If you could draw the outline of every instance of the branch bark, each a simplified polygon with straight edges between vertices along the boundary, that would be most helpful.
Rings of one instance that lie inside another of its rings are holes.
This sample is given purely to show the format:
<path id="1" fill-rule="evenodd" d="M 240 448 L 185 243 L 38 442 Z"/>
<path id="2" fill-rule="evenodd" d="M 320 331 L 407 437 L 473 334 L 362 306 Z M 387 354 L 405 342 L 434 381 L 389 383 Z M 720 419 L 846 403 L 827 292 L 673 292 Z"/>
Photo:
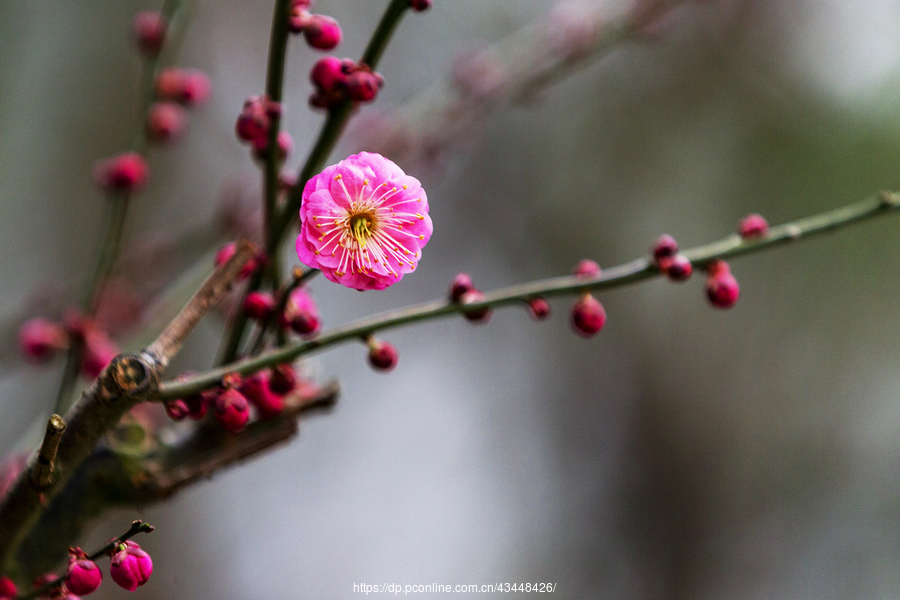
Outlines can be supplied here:
<path id="1" fill-rule="evenodd" d="M 234 256 L 211 275 L 201 288 L 157 339 L 142 352 L 117 356 L 84 392 L 81 397 L 65 416 L 67 427 L 60 439 L 55 464 L 56 477 L 43 488 L 34 487 L 30 474 L 38 463 L 38 456 L 34 457 L 0 503 L 0 566 L 6 565 L 18 546 L 38 520 L 47 502 L 56 495 L 93 450 L 100 438 L 115 425 L 124 414 L 136 404 L 154 395 L 157 391 L 162 370 L 179 348 L 183 340 L 204 313 L 221 298 L 246 261 L 255 254 L 255 247 L 247 242 L 240 242 Z"/>

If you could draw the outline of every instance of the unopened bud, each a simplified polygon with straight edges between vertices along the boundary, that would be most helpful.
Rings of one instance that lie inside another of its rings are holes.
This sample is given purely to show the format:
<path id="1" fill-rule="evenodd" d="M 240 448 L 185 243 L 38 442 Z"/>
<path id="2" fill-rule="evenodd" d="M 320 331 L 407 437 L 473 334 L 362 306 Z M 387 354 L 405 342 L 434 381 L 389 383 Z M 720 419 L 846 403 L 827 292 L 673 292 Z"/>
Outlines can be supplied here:
<path id="1" fill-rule="evenodd" d="M 151 57 L 158 55 L 165 39 L 167 24 L 165 19 L 161 13 L 157 11 L 142 11 L 137 14 L 133 21 L 133 32 L 137 46 L 144 55 Z"/>
<path id="2" fill-rule="evenodd" d="M 658 260 L 658 264 L 660 271 L 664 273 L 670 280 L 678 282 L 685 281 L 691 277 L 693 270 L 690 260 L 682 254 L 678 254 L 668 257 L 663 257 Z"/>
<path id="3" fill-rule="evenodd" d="M 259 321 L 267 321 L 275 307 L 276 302 L 271 292 L 255 291 L 247 294 L 244 303 L 244 310 L 246 315 L 250 318 Z"/>
<path id="4" fill-rule="evenodd" d="M 249 419 L 249 404 L 247 398 L 237 390 L 233 388 L 228 388 L 220 392 L 216 397 L 214 406 L 216 420 L 226 429 L 233 432 L 239 432 L 245 427 Z"/>
<path id="5" fill-rule="evenodd" d="M 50 359 L 60 350 L 68 346 L 69 337 L 62 325 L 52 322 L 47 319 L 38 317 L 27 321 L 19 328 L 18 335 L 19 346 L 26 359 L 35 362 L 42 362 Z"/>
<path id="6" fill-rule="evenodd" d="M 89 594 L 95 591 L 100 586 L 103 577 L 102 572 L 93 561 L 87 559 L 86 556 L 80 557 L 73 555 L 70 558 L 66 573 L 65 582 L 65 587 L 74 594 L 81 596 Z"/>
<path id="7" fill-rule="evenodd" d="M 768 234 L 768 224 L 765 218 L 756 213 L 745 216 L 739 223 L 738 232 L 743 239 L 752 239 L 764 237 Z"/>
<path id="8" fill-rule="evenodd" d="M 711 304 L 715 307 L 723 309 L 731 309 L 737 302 L 740 295 L 739 285 L 734 277 L 730 272 L 725 271 L 721 271 L 708 277 L 706 283 L 706 290 L 707 296 Z"/>
<path id="9" fill-rule="evenodd" d="M 137 543 L 129 540 L 118 544 L 117 548 L 110 561 L 110 575 L 115 582 L 126 590 L 133 591 L 147 582 L 152 573 L 152 561 L 149 555 L 139 547 Z"/>
<path id="10" fill-rule="evenodd" d="M 144 186 L 148 178 L 149 170 L 146 160 L 140 154 L 129 152 L 99 162 L 94 167 L 94 177 L 97 185 L 106 191 L 131 193 Z"/>
<path id="11" fill-rule="evenodd" d="M 585 337 L 590 337 L 596 334 L 604 327 L 607 317 L 605 309 L 597 299 L 588 293 L 584 293 L 572 307 L 571 316 L 571 324 L 576 332 Z"/>
<path id="12" fill-rule="evenodd" d="M 156 102 L 149 107 L 147 116 L 146 127 L 149 139 L 155 142 L 165 142 L 178 135 L 185 127 L 187 120 L 185 110 L 179 105 L 172 102 Z"/>
<path id="13" fill-rule="evenodd" d="M 430 8 L 432 4 L 432 0 L 409 0 L 409 5 L 412 10 L 417 12 L 421 12 L 426 10 Z"/>
<path id="14" fill-rule="evenodd" d="M 674 256 L 678 251 L 678 245 L 675 239 L 670 235 L 663 233 L 655 242 L 652 248 L 652 256 L 657 263 L 661 258 Z"/>
<path id="15" fill-rule="evenodd" d="M 449 293 L 449 297 L 452 302 L 459 302 L 463 295 L 474 288 L 473 282 L 470 276 L 466 273 L 458 273 L 453 279 L 450 284 Z"/>
<path id="16" fill-rule="evenodd" d="M 582 278 L 593 278 L 601 276 L 601 268 L 595 261 L 588 259 L 582 259 L 573 270 L 573 274 L 577 277 Z"/>
<path id="17" fill-rule="evenodd" d="M 367 343 L 369 347 L 368 360 L 370 365 L 377 370 L 387 372 L 393 370 L 397 365 L 399 358 L 398 352 L 394 346 L 386 342 L 370 338 Z"/>
<path id="18" fill-rule="evenodd" d="M 488 307 L 464 311 L 462 316 L 471 322 L 476 323 L 483 324 L 488 322 L 492 314 L 492 309 Z M 485 297 L 481 291 L 473 288 L 462 295 L 459 301 L 462 305 L 475 303 L 483 301 Z"/>
<path id="19" fill-rule="evenodd" d="M 529 313 L 535 320 L 544 320 L 550 317 L 551 312 L 551 308 L 548 302 L 544 298 L 537 297 L 526 300 Z"/>
<path id="20" fill-rule="evenodd" d="M 334 18 L 324 15 L 312 15 L 302 28 L 303 34 L 308 44 L 312 47 L 321 50 L 332 50 L 339 44 L 342 38 L 342 32 L 338 23 Z"/>

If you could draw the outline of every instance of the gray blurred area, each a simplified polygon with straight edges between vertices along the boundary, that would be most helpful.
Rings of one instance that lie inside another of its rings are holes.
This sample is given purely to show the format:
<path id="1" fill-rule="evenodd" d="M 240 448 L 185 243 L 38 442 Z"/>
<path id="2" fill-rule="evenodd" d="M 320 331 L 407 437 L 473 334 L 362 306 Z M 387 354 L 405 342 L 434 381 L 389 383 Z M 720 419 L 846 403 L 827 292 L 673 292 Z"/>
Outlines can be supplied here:
<path id="1" fill-rule="evenodd" d="M 140 598 L 353 598 L 353 583 L 438 583 L 555 582 L 560 599 L 896 599 L 900 592 L 900 219 L 894 216 L 732 262 L 743 296 L 733 311 L 716 311 L 703 298 L 702 276 L 679 286 L 658 280 L 601 295 L 610 318 L 603 333 L 587 341 L 569 331 L 569 299 L 552 300 L 553 319 L 534 324 L 522 309 L 501 309 L 484 327 L 449 319 L 384 334 L 401 352 L 400 366 L 388 376 L 369 370 L 361 344 L 315 356 L 308 366 L 322 381 L 338 377 L 344 389 L 335 413 L 307 421 L 295 442 L 194 487 L 167 504 L 112 513 L 81 544 L 91 548 L 141 517 L 159 528 L 139 542 L 153 555 L 155 571 Z M 568 272 L 581 257 L 611 266 L 645 254 L 655 237 L 667 231 L 686 248 L 724 237 L 751 211 L 776 224 L 900 187 L 900 3 L 896 0 L 714 0 L 683 5 L 648 38 L 627 44 L 530 101 L 492 114 L 474 136 L 419 173 L 429 195 L 435 232 L 417 272 L 385 292 L 358 293 L 319 279 L 312 285 L 327 325 L 442 295 L 454 274 L 466 270 L 483 290 Z M 135 121 L 138 62 L 127 37 L 131 16 L 152 4 L 130 1 L 2 1 L 0 9 L 0 310 L 12 323 L 26 313 L 36 287 L 82 282 L 92 267 L 104 207 L 90 177 L 92 162 L 127 147 Z M 188 133 L 176 146 L 151 151 L 152 182 L 133 204 L 128 239 L 206 227 L 230 185 L 255 185 L 259 175 L 232 131 L 244 98 L 262 91 L 272 2 L 196 1 L 178 62 L 208 71 L 214 83 L 213 101 L 193 114 Z M 398 107 L 447 74 L 455 53 L 491 43 L 550 12 L 552 0 L 437 0 L 431 11 L 405 17 L 380 67 L 387 84 L 372 111 Z M 25 434 L 50 413 L 58 365 L 3 370 L 0 450 L 34 442 Z M 306 107 L 308 68 L 317 57 L 298 40 L 289 49 L 286 122 L 301 158 L 323 118 Z M 317 0 L 315 10 L 338 18 L 346 35 L 337 55 L 358 57 L 385 1 Z M 174 369 L 204 369 L 214 358 L 222 323 L 211 317 L 196 331 Z M 333 159 L 357 151 L 352 131 Z M 109 581 L 93 598 L 121 597 Z"/>

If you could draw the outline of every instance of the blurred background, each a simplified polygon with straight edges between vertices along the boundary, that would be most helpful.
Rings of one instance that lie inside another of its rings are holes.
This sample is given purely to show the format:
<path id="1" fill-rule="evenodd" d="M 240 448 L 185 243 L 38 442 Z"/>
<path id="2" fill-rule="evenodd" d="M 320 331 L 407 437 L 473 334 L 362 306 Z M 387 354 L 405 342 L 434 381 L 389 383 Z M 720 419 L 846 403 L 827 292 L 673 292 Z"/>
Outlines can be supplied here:
<path id="1" fill-rule="evenodd" d="M 153 555 L 155 575 L 139 592 L 143 598 L 350 598 L 354 583 L 436 583 L 556 582 L 559 597 L 636 599 L 897 598 L 900 594 L 900 308 L 900 220 L 886 217 L 803 243 L 732 261 L 742 296 L 735 309 L 720 312 L 706 304 L 700 275 L 681 286 L 658 280 L 600 295 L 610 317 L 603 333 L 587 341 L 570 332 L 567 299 L 553 299 L 553 318 L 534 324 L 523 309 L 507 308 L 481 327 L 453 318 L 383 334 L 400 350 L 400 366 L 387 376 L 368 369 L 363 345 L 349 345 L 314 357 L 307 366 L 320 381 L 340 379 L 343 394 L 334 413 L 303 422 L 298 440 L 183 492 L 169 503 L 110 513 L 81 545 L 92 548 L 140 517 L 158 528 L 139 542 Z M 685 3 L 641 36 L 513 106 L 494 106 L 459 139 L 415 159 L 384 152 L 426 185 L 436 230 L 416 273 L 384 292 L 358 293 L 317 278 L 312 285 L 327 327 L 371 313 L 441 296 L 455 273 L 466 270 L 482 290 L 565 273 L 582 257 L 610 266 L 645 255 L 657 235 L 670 232 L 685 248 L 722 238 L 750 211 L 780 223 L 900 187 L 900 0 L 711 0 Z M 128 33 L 134 12 L 159 6 L 140 1 L 5 2 L 0 2 L 0 249 L 0 304 L 10 345 L 17 323 L 43 306 L 59 307 L 74 298 L 93 267 L 104 202 L 90 179 L 93 162 L 128 147 L 136 121 L 139 62 Z M 132 204 L 125 236 L 134 242 L 184 235 L 209 251 L 226 238 L 217 225 L 223 200 L 258 197 L 259 173 L 232 131 L 243 100 L 263 90 L 272 2 L 201 0 L 194 3 L 177 63 L 209 73 L 214 93 L 178 144 L 151 151 L 151 182 Z M 375 144 L 386 113 L 402 111 L 478 49 L 568 9 L 625 12 L 629 3 L 580 1 L 561 8 L 553 0 L 437 0 L 430 11 L 405 17 L 379 67 L 387 82 L 375 105 L 364 107 L 330 163 Z M 0 451 L 33 447 L 55 397 L 60 366 L 26 366 L 7 348 L 0 384 Z M 296 39 L 289 49 L 285 125 L 296 141 L 291 167 L 302 161 L 323 117 L 307 108 L 309 67 L 320 56 Z M 317 0 L 314 10 L 337 18 L 345 32 L 338 56 L 358 57 L 386 2 Z M 207 318 L 170 371 L 207 368 L 215 356 L 223 321 Z M 94 597 L 120 597 L 122 592 L 108 583 Z"/>

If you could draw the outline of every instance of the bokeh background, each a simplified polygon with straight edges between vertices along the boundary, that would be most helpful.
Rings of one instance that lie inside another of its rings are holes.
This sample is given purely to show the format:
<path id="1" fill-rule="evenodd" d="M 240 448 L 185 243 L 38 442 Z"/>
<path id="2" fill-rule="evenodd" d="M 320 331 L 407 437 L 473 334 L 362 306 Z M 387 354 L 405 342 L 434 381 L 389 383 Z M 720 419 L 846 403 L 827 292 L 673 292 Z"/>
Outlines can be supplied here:
<path id="1" fill-rule="evenodd" d="M 159 531 L 139 541 L 153 556 L 156 572 L 140 593 L 143 598 L 351 598 L 354 583 L 438 583 L 555 582 L 560 598 L 682 599 L 727 598 L 890 599 L 900 596 L 900 307 L 900 221 L 891 216 L 830 235 L 732 262 L 743 293 L 736 309 L 717 312 L 703 298 L 702 276 L 680 285 L 654 281 L 601 295 L 610 317 L 604 332 L 588 341 L 571 334 L 566 317 L 571 299 L 553 300 L 554 318 L 534 324 L 522 309 L 503 309 L 482 327 L 454 318 L 384 334 L 402 354 L 398 369 L 386 376 L 369 370 L 361 344 L 316 356 L 307 366 L 321 380 L 340 379 L 342 398 L 333 414 L 309 419 L 294 442 L 181 493 L 169 504 L 114 512 L 91 532 L 86 548 L 119 533 L 133 517 L 153 522 Z M 318 278 L 312 286 L 327 325 L 441 295 L 454 274 L 467 270 L 483 290 L 567 272 L 582 257 L 610 266 L 644 255 L 659 233 L 672 233 L 685 248 L 723 237 L 750 211 L 779 223 L 900 187 L 900 3 L 896 0 L 714 0 L 683 5 L 640 41 L 629 42 L 523 103 L 497 109 L 429 164 L 400 166 L 424 180 L 436 230 L 416 274 L 384 292 L 355 293 Z M 156 5 L 131 0 L 3 1 L 0 7 L 0 305 L 9 326 L 36 309 L 35 297 L 65 302 L 91 272 L 104 203 L 92 186 L 91 164 L 128 146 L 134 128 L 139 64 L 128 34 L 133 13 Z M 212 101 L 192 116 L 188 134 L 177 145 L 151 151 L 152 182 L 133 204 L 126 233 L 131 241 L 191 232 L 210 245 L 222 199 L 257 194 L 258 173 L 232 131 L 242 100 L 263 90 L 271 2 L 195 1 L 178 63 L 207 70 L 215 86 Z M 402 106 L 448 75 L 455 56 L 491 43 L 547 16 L 556 3 L 550 0 L 437 0 L 429 12 L 405 17 L 379 68 L 387 83 L 375 106 L 366 108 L 332 159 L 360 150 L 367 118 Z M 26 367 L 7 351 L 0 388 L 0 451 L 32 446 L 53 403 L 60 366 Z M 296 40 L 289 50 L 285 124 L 297 143 L 296 166 L 323 118 L 306 107 L 313 52 Z M 339 56 L 359 56 L 385 1 L 317 0 L 315 10 L 338 18 L 346 34 Z M 215 355 L 222 322 L 210 317 L 192 337 L 175 370 L 206 367 Z M 111 599 L 125 593 L 108 583 L 94 597 Z M 615 15 L 628 3 L 593 2 Z"/>

